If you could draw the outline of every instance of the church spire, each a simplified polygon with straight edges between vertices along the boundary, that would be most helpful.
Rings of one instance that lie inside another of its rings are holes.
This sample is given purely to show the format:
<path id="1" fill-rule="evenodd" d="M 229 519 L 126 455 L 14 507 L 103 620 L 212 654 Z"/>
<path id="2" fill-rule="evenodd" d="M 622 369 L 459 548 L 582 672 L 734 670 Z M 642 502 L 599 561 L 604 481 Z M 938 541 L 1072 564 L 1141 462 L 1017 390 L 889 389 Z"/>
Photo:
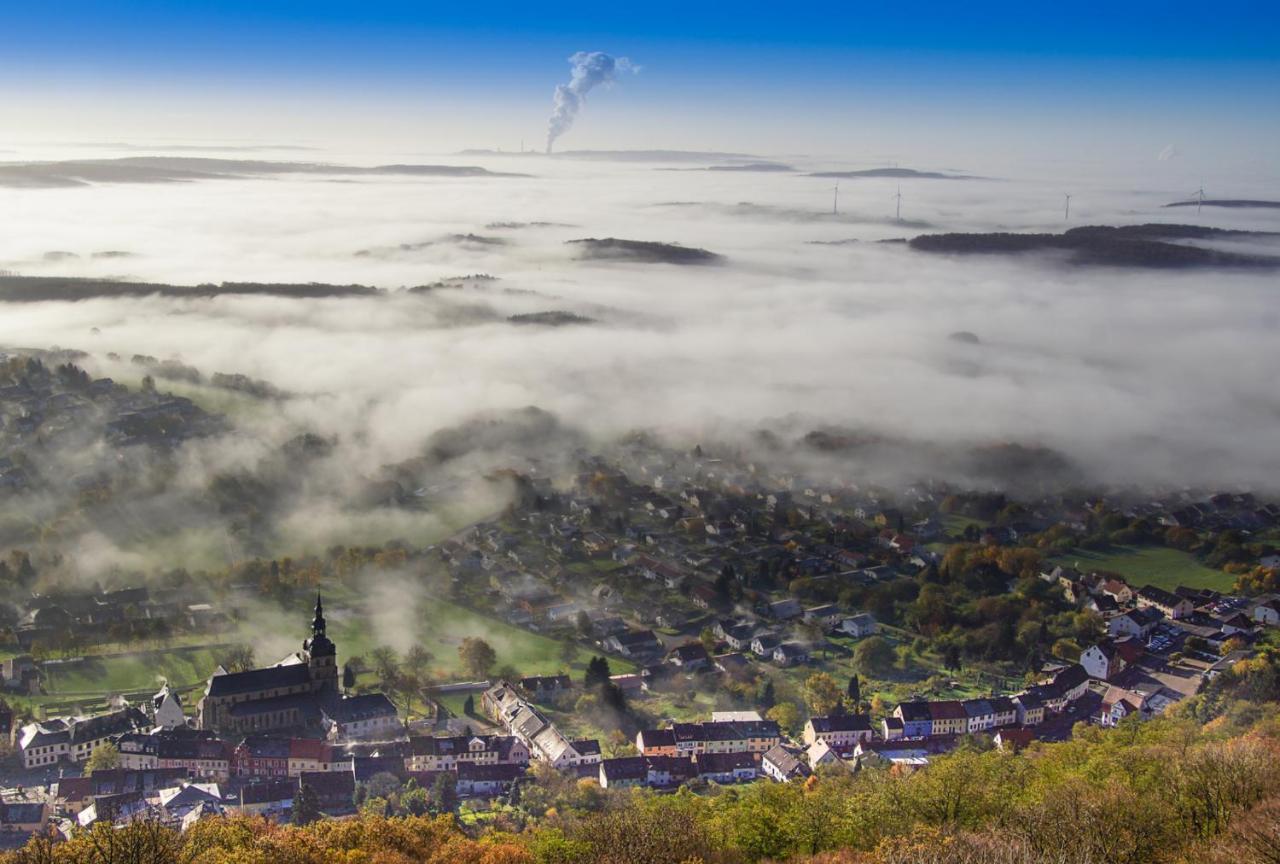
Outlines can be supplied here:
<path id="1" fill-rule="evenodd" d="M 313 621 L 313 634 L 319 636 L 325 635 L 326 623 L 323 613 L 321 594 L 318 590 Z"/>

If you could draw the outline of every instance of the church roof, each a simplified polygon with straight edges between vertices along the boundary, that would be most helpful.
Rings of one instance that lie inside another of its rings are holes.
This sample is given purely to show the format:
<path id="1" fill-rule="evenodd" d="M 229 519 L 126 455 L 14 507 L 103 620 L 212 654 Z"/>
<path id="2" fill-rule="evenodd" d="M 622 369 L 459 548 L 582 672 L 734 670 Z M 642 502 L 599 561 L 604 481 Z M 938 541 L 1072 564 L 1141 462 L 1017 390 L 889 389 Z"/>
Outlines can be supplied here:
<path id="1" fill-rule="evenodd" d="M 275 688 L 292 687 L 311 684 L 310 668 L 306 665 L 298 664 L 286 666 L 278 666 L 216 676 L 210 679 L 209 695 L 214 697 L 270 690 Z"/>

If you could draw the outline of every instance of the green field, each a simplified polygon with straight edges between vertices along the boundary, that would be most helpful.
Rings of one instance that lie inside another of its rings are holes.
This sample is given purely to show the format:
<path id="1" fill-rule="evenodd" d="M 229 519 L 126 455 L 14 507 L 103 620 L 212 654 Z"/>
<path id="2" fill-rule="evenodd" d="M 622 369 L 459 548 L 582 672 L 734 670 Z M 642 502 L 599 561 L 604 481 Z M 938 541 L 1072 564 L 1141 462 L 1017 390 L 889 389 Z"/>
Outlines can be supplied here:
<path id="1" fill-rule="evenodd" d="M 89 658 L 83 662 L 64 666 L 56 663 L 44 665 L 45 687 L 51 697 L 141 691 L 159 687 L 161 677 L 177 686 L 188 686 L 207 678 L 216 666 L 215 651 L 207 647 L 183 647 L 166 650 L 141 652 L 108 658 Z"/>
<path id="2" fill-rule="evenodd" d="M 1093 551 L 1078 549 L 1056 559 L 1056 563 L 1082 570 L 1106 570 L 1121 574 L 1134 588 L 1149 584 L 1171 591 L 1180 585 L 1195 588 L 1204 588 L 1222 591 L 1231 591 L 1235 578 L 1226 572 L 1205 567 L 1191 555 L 1178 550 L 1165 547 L 1116 546 L 1105 550 Z"/>
<path id="3" fill-rule="evenodd" d="M 359 611 L 354 603 L 345 609 L 336 604 L 332 613 L 326 611 L 330 620 L 329 634 L 338 647 L 340 661 L 357 655 L 366 656 L 380 645 L 404 648 L 406 644 L 420 644 L 434 656 L 433 666 L 449 678 L 463 677 L 457 648 L 465 637 L 479 637 L 488 642 L 497 654 L 497 667 L 509 665 L 526 675 L 550 674 L 565 670 L 561 657 L 563 642 L 518 628 L 445 600 L 434 599 L 418 604 L 415 615 L 408 613 L 403 621 L 396 622 L 395 633 L 389 632 L 385 623 Z M 573 667 L 574 671 L 583 670 L 591 655 L 590 651 L 579 648 Z M 630 671 L 631 666 L 620 660 L 611 660 L 616 672 Z M 304 619 L 299 622 L 298 640 L 307 635 L 301 631 Z M 335 598 L 336 603 L 345 604 L 350 598 Z"/>

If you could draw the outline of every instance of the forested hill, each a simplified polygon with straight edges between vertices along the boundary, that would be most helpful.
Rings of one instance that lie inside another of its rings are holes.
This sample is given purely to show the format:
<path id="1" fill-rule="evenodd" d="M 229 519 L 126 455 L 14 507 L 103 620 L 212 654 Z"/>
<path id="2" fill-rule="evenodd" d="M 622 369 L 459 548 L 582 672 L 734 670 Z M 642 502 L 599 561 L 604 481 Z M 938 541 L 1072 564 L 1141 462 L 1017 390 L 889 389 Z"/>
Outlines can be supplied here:
<path id="1" fill-rule="evenodd" d="M 222 295 L 263 295 L 296 298 L 371 296 L 381 293 L 377 288 L 361 285 L 337 285 L 321 283 L 262 283 L 228 282 L 187 286 L 158 283 L 63 277 L 0 276 L 0 302 L 76 301 L 85 299 L 152 296 L 181 297 L 210 297 Z"/>

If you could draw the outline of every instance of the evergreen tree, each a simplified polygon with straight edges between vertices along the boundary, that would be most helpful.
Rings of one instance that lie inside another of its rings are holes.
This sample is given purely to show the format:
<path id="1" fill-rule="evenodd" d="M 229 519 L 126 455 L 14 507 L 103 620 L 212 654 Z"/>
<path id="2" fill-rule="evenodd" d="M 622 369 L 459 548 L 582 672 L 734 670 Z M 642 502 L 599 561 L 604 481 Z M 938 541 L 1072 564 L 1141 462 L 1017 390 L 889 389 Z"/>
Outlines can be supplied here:
<path id="1" fill-rule="evenodd" d="M 304 782 L 299 788 L 298 794 L 294 797 L 292 812 L 292 821 L 293 825 L 305 826 L 317 821 L 322 817 L 317 797 L 313 789 Z"/>
<path id="2" fill-rule="evenodd" d="M 439 813 L 450 813 L 456 808 L 458 801 L 456 787 L 456 775 L 449 772 L 443 772 L 437 776 L 432 788 L 431 799 L 434 812 Z"/>
<path id="3" fill-rule="evenodd" d="M 847 693 L 850 704 L 855 706 L 861 703 L 861 693 L 859 676 L 855 673 L 850 678 L 847 689 Z"/>
<path id="4" fill-rule="evenodd" d="M 593 656 L 587 665 L 584 675 L 584 688 L 589 689 L 609 682 L 612 673 L 606 657 Z"/>
<path id="5" fill-rule="evenodd" d="M 771 678 L 766 678 L 764 683 L 760 690 L 758 697 L 759 704 L 766 710 L 774 706 L 776 702 L 775 690 L 773 682 Z"/>
<path id="6" fill-rule="evenodd" d="M 466 698 L 463 705 L 464 714 L 467 716 L 474 716 L 475 712 L 475 703 L 473 695 L 469 694 Z"/>

